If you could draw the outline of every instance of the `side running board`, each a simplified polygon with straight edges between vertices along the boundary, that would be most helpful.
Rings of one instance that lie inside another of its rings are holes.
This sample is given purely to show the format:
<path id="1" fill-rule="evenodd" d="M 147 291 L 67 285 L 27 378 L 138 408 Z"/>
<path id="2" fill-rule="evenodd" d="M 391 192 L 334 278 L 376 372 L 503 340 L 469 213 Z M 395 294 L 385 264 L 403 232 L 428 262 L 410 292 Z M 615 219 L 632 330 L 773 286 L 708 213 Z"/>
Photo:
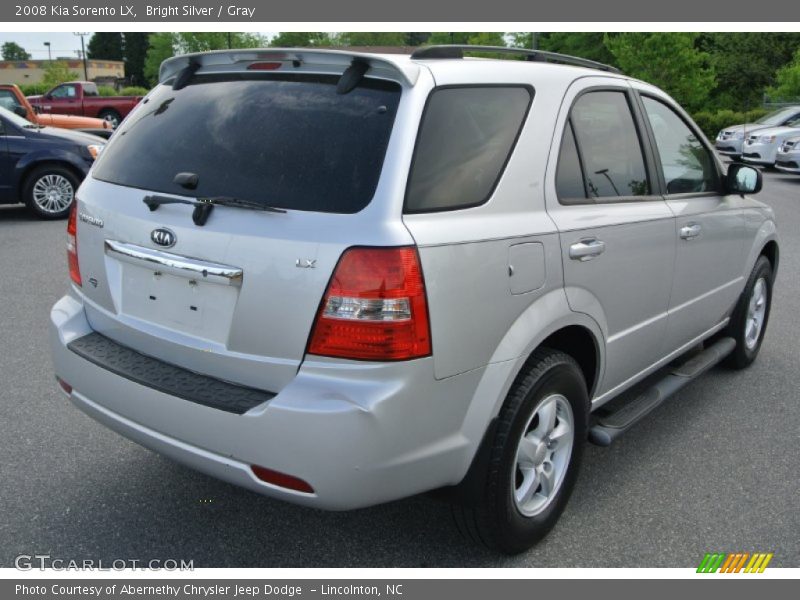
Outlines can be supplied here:
<path id="1" fill-rule="evenodd" d="M 690 382 L 720 362 L 734 350 L 736 343 L 733 338 L 727 337 L 720 339 L 711 346 L 674 368 L 660 380 L 643 392 L 620 405 L 611 412 L 607 412 L 597 417 L 595 424 L 590 427 L 589 441 L 600 446 L 608 446 L 618 437 Z"/>

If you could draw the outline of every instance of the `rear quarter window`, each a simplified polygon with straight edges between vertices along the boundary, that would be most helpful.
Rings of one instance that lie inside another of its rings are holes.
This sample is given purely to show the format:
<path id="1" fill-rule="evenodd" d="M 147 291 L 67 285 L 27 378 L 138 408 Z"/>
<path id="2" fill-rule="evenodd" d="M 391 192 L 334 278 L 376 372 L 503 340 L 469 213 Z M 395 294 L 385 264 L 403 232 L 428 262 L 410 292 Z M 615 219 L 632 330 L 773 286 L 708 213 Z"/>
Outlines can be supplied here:
<path id="1" fill-rule="evenodd" d="M 533 90 L 526 86 L 471 86 L 467 87 L 444 87 L 434 90 L 429 97 L 421 122 L 405 198 L 405 213 L 430 212 L 466 208 L 482 204 L 489 199 L 512 152 L 533 98 Z"/>
<path id="2" fill-rule="evenodd" d="M 337 76 L 236 74 L 212 76 L 197 75 L 186 87 L 176 91 L 166 84 L 159 87 L 129 116 L 94 166 L 94 177 L 112 183 L 152 191 L 201 197 L 228 196 L 286 209 L 337 213 L 356 213 L 368 205 L 375 193 L 402 90 L 397 83 L 366 78 L 348 94 L 336 94 Z M 173 182 L 179 172 L 196 173 L 200 179 L 196 190 L 189 191 Z"/>

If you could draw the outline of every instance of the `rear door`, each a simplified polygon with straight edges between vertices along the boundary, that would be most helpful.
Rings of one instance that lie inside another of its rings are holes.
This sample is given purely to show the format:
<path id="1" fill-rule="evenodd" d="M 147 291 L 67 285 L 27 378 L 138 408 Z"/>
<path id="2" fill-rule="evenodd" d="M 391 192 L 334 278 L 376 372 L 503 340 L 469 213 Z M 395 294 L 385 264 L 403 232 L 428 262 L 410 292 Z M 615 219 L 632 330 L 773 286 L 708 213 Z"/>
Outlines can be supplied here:
<path id="1" fill-rule="evenodd" d="M 555 198 L 548 199 L 548 209 L 560 232 L 566 294 L 571 309 L 591 315 L 600 323 L 606 337 L 606 367 L 598 396 L 621 388 L 663 356 L 667 324 L 667 315 L 675 254 L 674 217 L 658 192 L 652 157 L 632 92 L 624 81 L 600 77 L 580 79 L 568 90 L 557 129 L 558 157 L 555 179 Z"/>
<path id="2" fill-rule="evenodd" d="M 667 204 L 676 217 L 674 234 L 677 246 L 674 280 L 669 310 L 670 316 L 666 350 L 671 351 L 690 343 L 722 321 L 737 299 L 743 283 L 741 268 L 745 258 L 744 223 L 740 197 L 723 194 L 720 170 L 710 147 L 685 114 L 666 98 L 642 92 L 640 98 L 655 145 L 654 150 Z"/>

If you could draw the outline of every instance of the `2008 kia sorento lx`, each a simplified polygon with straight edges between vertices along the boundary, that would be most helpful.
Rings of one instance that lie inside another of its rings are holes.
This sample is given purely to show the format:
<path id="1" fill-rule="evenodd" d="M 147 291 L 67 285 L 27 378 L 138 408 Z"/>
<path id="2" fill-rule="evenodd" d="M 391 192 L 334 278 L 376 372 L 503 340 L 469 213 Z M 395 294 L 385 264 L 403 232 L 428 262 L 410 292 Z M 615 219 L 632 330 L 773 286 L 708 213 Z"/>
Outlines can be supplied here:
<path id="1" fill-rule="evenodd" d="M 760 173 L 737 163 L 724 171 L 710 144 L 682 109 L 661 90 L 593 62 L 520 50 L 523 60 L 468 59 L 461 47 L 429 47 L 407 57 L 310 50 L 236 50 L 171 58 L 161 67 L 160 84 L 124 122 L 83 184 L 67 230 L 71 290 L 52 310 L 52 345 L 59 384 L 82 411 L 142 445 L 209 474 L 270 496 L 329 510 L 355 508 L 449 487 L 462 529 L 506 553 L 526 549 L 553 527 L 575 483 L 585 440 L 606 445 L 682 386 L 721 360 L 740 369 L 755 360 L 765 332 L 779 254 L 772 209 L 746 195 L 761 188 Z"/>

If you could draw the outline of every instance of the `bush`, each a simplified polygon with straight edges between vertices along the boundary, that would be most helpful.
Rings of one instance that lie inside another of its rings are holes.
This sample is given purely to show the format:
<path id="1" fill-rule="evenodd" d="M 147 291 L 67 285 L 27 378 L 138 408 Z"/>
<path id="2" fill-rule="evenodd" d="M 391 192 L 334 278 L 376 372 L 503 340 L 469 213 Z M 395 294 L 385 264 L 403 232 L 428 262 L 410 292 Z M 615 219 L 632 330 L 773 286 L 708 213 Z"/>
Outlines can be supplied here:
<path id="1" fill-rule="evenodd" d="M 130 87 L 125 87 L 120 91 L 120 95 L 125 96 L 142 96 L 146 95 L 149 91 L 147 88 L 135 86 L 128 86 Z"/>
<path id="2" fill-rule="evenodd" d="M 709 139 L 713 140 L 722 129 L 736 124 L 751 123 L 769 112 L 767 109 L 759 108 L 747 111 L 735 111 L 726 109 L 715 111 L 700 111 L 693 114 L 692 116 L 696 123 Z"/>
<path id="3" fill-rule="evenodd" d="M 39 84 L 23 84 L 18 86 L 20 89 L 23 95 L 28 96 L 37 95 L 41 95 L 47 92 L 51 87 L 41 83 Z"/>
<path id="4" fill-rule="evenodd" d="M 98 92 L 99 96 L 104 97 L 116 96 L 119 95 L 117 91 L 114 87 L 108 86 L 98 86 Z"/>

